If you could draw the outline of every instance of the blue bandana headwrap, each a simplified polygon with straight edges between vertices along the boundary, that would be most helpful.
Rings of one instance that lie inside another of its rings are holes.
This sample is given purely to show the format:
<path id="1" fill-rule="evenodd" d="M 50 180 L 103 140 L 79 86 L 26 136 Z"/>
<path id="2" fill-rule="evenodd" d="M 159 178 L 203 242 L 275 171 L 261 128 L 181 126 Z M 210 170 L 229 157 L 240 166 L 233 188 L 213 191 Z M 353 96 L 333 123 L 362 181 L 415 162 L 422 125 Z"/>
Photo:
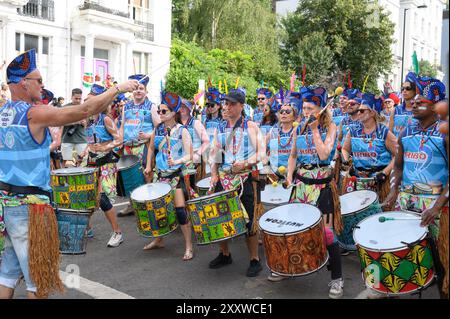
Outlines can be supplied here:
<path id="1" fill-rule="evenodd" d="M 189 100 L 183 98 L 182 101 L 182 105 L 186 106 L 189 110 L 190 111 L 192 111 L 193 105 Z"/>
<path id="2" fill-rule="evenodd" d="M 36 49 L 32 49 L 18 56 L 8 65 L 7 70 L 7 84 L 13 83 L 17 84 L 30 73 L 37 69 L 36 62 Z"/>
<path id="3" fill-rule="evenodd" d="M 90 93 L 89 94 L 96 96 L 101 94 L 105 92 L 107 89 L 104 87 L 100 85 L 96 84 L 94 84 L 91 89 Z"/>
<path id="4" fill-rule="evenodd" d="M 122 93 L 120 93 L 115 99 L 113 103 L 114 104 L 118 104 L 123 101 L 125 101 L 128 99 L 124 96 L 126 95 Z"/>
<path id="5" fill-rule="evenodd" d="M 41 98 L 42 101 L 46 101 L 48 105 L 53 99 L 54 97 L 54 94 L 50 91 L 46 89 L 43 89 L 42 93 Z"/>
<path id="6" fill-rule="evenodd" d="M 260 88 L 256 90 L 256 94 L 259 95 L 265 95 L 266 98 L 269 99 L 273 96 L 273 93 L 267 88 Z"/>
<path id="7" fill-rule="evenodd" d="M 161 97 L 161 104 L 163 104 L 169 107 L 172 111 L 177 113 L 180 109 L 182 104 L 182 100 L 181 97 L 174 93 L 168 92 L 162 92 Z"/>
<path id="8" fill-rule="evenodd" d="M 221 95 L 220 91 L 217 88 L 211 87 L 209 89 L 208 87 L 208 92 L 206 93 L 206 97 L 209 103 L 221 104 Z"/>
<path id="9" fill-rule="evenodd" d="M 382 99 L 380 98 L 376 98 L 374 94 L 370 93 L 363 93 L 361 98 L 354 99 L 362 105 L 366 105 L 367 106 L 371 109 L 377 112 L 380 112 L 382 109 Z"/>
<path id="10" fill-rule="evenodd" d="M 127 78 L 130 80 L 137 80 L 137 81 L 145 86 L 149 83 L 150 78 L 147 76 L 143 74 L 135 74 L 137 75 L 132 75 Z M 146 78 L 143 80 L 141 79 Z"/>
<path id="11" fill-rule="evenodd" d="M 286 104 L 290 104 L 294 109 L 294 110 L 297 114 L 301 114 L 303 102 L 301 98 L 301 94 L 298 92 L 290 92 L 286 98 L 285 99 L 284 103 Z"/>
<path id="12" fill-rule="evenodd" d="M 301 97 L 303 102 L 310 102 L 322 108 L 327 105 L 326 104 L 327 100 L 328 97 L 326 89 L 322 87 L 302 87 L 301 90 Z"/>
<path id="13" fill-rule="evenodd" d="M 436 103 L 445 99 L 446 95 L 445 90 L 445 86 L 440 80 L 430 77 L 417 77 L 415 73 L 411 72 L 406 76 L 405 82 L 415 83 L 416 87 L 416 94 L 423 96 L 426 99 L 432 101 Z"/>
<path id="14" fill-rule="evenodd" d="M 271 97 L 269 100 L 268 105 L 273 113 L 277 113 L 279 110 L 281 106 L 280 102 L 279 104 L 275 97 Z"/>
<path id="15" fill-rule="evenodd" d="M 343 94 L 341 95 L 348 97 L 348 99 L 353 99 L 357 97 L 360 93 L 358 89 L 356 89 L 346 88 L 343 92 Z"/>

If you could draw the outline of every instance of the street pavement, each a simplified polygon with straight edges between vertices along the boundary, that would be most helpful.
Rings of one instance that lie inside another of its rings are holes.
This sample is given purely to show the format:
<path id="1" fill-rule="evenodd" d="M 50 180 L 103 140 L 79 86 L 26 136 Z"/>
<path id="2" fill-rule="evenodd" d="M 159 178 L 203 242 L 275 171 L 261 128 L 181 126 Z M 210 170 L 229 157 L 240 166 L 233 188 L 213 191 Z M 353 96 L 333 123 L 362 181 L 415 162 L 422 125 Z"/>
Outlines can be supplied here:
<path id="1" fill-rule="evenodd" d="M 267 281 L 267 277 L 270 273 L 265 263 L 263 247 L 261 245 L 259 250 L 264 269 L 257 277 L 249 278 L 245 275 L 249 262 L 244 237 L 235 238 L 231 244 L 232 264 L 219 269 L 208 269 L 208 263 L 218 255 L 218 245 L 194 246 L 194 260 L 182 261 L 184 250 L 184 243 L 181 231 L 179 228 L 164 239 L 165 248 L 148 251 L 142 249 L 150 240 L 139 235 L 136 229 L 136 221 L 134 216 L 118 218 L 125 240 L 118 248 L 108 248 L 106 245 L 112 232 L 109 224 L 101 211 L 97 211 L 92 217 L 92 221 L 95 237 L 88 240 L 87 254 L 79 256 L 62 255 L 61 269 L 64 275 L 70 274 L 77 268 L 81 277 L 79 288 L 68 288 L 66 293 L 52 295 L 50 299 L 134 298 L 139 299 L 205 299 L 279 299 L 328 299 L 330 273 L 326 268 L 307 276 L 286 279 L 275 283 Z M 343 298 L 352 299 L 365 299 L 367 295 L 360 272 L 359 258 L 353 253 L 342 257 L 343 271 L 345 285 Z M 422 293 L 422 298 L 427 299 L 439 298 L 436 285 L 432 285 Z M 24 285 L 22 282 L 16 292 L 16 298 L 26 298 Z M 118 210 L 125 208 L 121 199 L 116 202 Z M 418 295 L 400 297 L 401 299 L 418 298 Z M 66 280 L 67 284 L 72 287 L 76 281 Z"/>

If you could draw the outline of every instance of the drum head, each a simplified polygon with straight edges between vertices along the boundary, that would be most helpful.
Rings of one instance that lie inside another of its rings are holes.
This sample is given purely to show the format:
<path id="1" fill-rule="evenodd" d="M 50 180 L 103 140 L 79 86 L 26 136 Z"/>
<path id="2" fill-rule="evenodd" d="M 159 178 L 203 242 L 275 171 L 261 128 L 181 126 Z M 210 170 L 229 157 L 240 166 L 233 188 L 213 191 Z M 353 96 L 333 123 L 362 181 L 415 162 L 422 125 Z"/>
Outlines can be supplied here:
<path id="1" fill-rule="evenodd" d="M 205 178 L 197 182 L 196 186 L 199 188 L 205 189 L 209 189 L 210 187 L 210 185 L 211 177 L 206 177 L 208 178 Z"/>
<path id="2" fill-rule="evenodd" d="M 420 215 L 406 212 L 397 211 L 395 212 L 386 212 L 370 216 L 359 223 L 355 228 L 353 234 L 354 240 L 356 244 L 364 247 L 370 250 L 383 251 L 393 251 L 406 248 L 408 244 L 413 243 L 421 239 L 427 234 L 427 227 L 420 227 Z M 380 221 L 380 217 L 390 218 L 394 218 L 393 220 Z M 417 218 L 410 220 L 405 220 L 405 218 Z M 396 221 L 395 218 L 400 218 Z"/>
<path id="3" fill-rule="evenodd" d="M 264 190 L 261 194 L 261 201 L 263 204 L 278 205 L 287 204 L 289 201 L 291 192 L 290 188 L 289 190 L 285 189 L 281 186 L 273 187 L 275 186 L 270 185 L 266 185 Z"/>
<path id="4" fill-rule="evenodd" d="M 171 190 L 171 186 L 166 183 L 153 183 L 147 184 L 141 186 L 137 188 L 131 193 L 130 198 L 135 201 L 142 202 L 155 200 L 164 196 L 168 194 Z"/>
<path id="5" fill-rule="evenodd" d="M 62 176 L 74 175 L 91 174 L 94 172 L 95 172 L 96 168 L 80 167 L 72 167 L 68 168 L 64 168 L 55 170 L 51 172 L 51 175 Z"/>
<path id="6" fill-rule="evenodd" d="M 340 197 L 341 211 L 342 215 L 350 214 L 358 212 L 363 210 L 367 208 L 373 204 L 378 200 L 378 196 L 375 192 L 368 190 L 359 190 L 361 191 L 356 191 L 345 194 Z"/>
<path id="7" fill-rule="evenodd" d="M 288 234 L 301 232 L 315 225 L 321 219 L 321 213 L 319 209 L 311 205 L 298 203 L 294 203 L 277 207 L 270 210 L 261 216 L 259 223 L 261 229 L 266 232 L 274 234 Z"/>
<path id="8" fill-rule="evenodd" d="M 120 171 L 128 168 L 134 166 L 138 161 L 139 163 L 139 159 L 137 156 L 133 155 L 125 155 L 120 158 L 117 164 L 117 169 Z"/>

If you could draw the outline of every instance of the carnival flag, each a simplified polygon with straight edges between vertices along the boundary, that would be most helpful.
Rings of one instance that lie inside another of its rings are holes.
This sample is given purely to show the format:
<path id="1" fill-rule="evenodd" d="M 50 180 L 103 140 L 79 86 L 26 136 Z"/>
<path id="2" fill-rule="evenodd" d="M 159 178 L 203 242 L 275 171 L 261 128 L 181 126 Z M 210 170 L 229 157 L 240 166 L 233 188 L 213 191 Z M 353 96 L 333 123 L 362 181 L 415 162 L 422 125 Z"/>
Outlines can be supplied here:
<path id="1" fill-rule="evenodd" d="M 295 91 L 295 84 L 296 76 L 295 72 L 294 72 L 291 77 L 290 84 L 290 91 L 293 92 Z"/>
<path id="2" fill-rule="evenodd" d="M 226 94 L 228 95 L 228 88 L 226 79 L 224 79 L 225 93 Z"/>
<path id="3" fill-rule="evenodd" d="M 420 71 L 420 68 L 418 59 L 416 51 L 415 50 L 412 56 L 412 62 L 414 70 L 414 72 L 417 74 L 415 75 L 419 75 Z"/>
<path id="4" fill-rule="evenodd" d="M 93 74 L 91 73 L 84 73 L 83 78 L 83 86 L 88 89 L 92 87 L 93 83 Z"/>
<path id="5" fill-rule="evenodd" d="M 198 93 L 205 92 L 205 80 L 200 79 L 198 83 Z M 205 99 L 204 94 L 200 96 L 198 103 L 198 105 L 203 107 L 205 104 Z"/>

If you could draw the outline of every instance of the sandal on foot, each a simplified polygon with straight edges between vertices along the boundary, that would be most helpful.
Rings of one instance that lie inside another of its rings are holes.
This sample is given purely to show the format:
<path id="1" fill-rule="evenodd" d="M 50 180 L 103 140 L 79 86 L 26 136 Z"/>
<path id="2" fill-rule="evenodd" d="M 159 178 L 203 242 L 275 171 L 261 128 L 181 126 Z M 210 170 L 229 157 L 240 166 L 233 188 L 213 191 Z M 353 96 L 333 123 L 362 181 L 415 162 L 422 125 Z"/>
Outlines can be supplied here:
<path id="1" fill-rule="evenodd" d="M 152 241 L 152 242 L 144 246 L 143 250 L 151 250 L 155 249 L 164 248 L 164 244 L 158 244 L 154 242 L 156 241 Z"/>
<path id="2" fill-rule="evenodd" d="M 185 252 L 185 253 L 182 259 L 185 261 L 187 261 L 193 259 L 194 255 L 193 257 L 193 249 L 187 249 Z"/>

